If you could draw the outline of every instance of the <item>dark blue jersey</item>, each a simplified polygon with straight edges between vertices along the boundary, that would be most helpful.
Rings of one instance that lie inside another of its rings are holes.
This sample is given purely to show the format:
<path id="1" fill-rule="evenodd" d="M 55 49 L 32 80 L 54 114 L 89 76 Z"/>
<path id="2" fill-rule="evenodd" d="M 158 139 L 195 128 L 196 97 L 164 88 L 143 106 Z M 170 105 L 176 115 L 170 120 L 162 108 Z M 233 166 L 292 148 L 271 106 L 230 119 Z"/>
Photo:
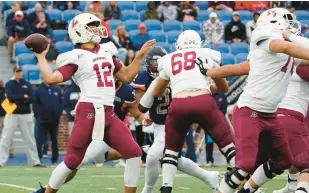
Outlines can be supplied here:
<path id="1" fill-rule="evenodd" d="M 128 84 L 122 84 L 121 86 L 116 89 L 116 94 L 114 102 L 114 110 L 115 114 L 119 117 L 119 119 L 123 121 L 128 111 L 127 108 L 132 104 L 136 102 L 134 90 L 132 86 Z"/>
<path id="2" fill-rule="evenodd" d="M 171 92 L 168 96 L 160 97 L 156 97 L 154 100 L 153 104 L 149 110 L 149 115 L 152 121 L 157 124 L 165 124 L 165 120 L 168 112 L 168 108 L 170 104 L 171 100 Z M 145 91 L 147 90 L 153 80 L 153 78 L 149 75 L 147 71 L 142 71 L 140 72 L 139 72 L 135 79 L 133 81 L 132 86 L 137 89 L 141 89 Z"/>

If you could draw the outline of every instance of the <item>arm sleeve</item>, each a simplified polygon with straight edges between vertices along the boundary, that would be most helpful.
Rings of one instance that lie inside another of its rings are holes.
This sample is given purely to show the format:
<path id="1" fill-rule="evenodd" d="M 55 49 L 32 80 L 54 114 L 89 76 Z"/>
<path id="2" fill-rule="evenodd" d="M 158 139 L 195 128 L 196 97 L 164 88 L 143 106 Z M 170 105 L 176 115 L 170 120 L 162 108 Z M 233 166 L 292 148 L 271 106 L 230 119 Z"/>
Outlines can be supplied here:
<path id="1" fill-rule="evenodd" d="M 25 100 L 24 99 L 24 95 L 22 94 L 14 94 L 12 93 L 11 82 L 8 82 L 5 86 L 5 90 L 7 97 L 8 98 L 10 102 L 21 101 Z"/>
<path id="2" fill-rule="evenodd" d="M 154 98 L 152 94 L 152 93 L 154 86 L 154 85 L 156 81 L 155 79 L 154 82 L 153 80 L 146 92 L 143 96 L 140 101 L 140 104 L 144 107 L 150 109 L 153 104 L 154 100 Z"/>
<path id="3" fill-rule="evenodd" d="M 58 71 L 62 74 L 63 78 L 63 80 L 64 82 L 70 79 L 71 79 L 71 78 L 75 73 L 77 71 L 78 67 L 76 64 L 67 64 L 69 65 L 62 66 L 57 69 L 57 71 Z"/>
<path id="4" fill-rule="evenodd" d="M 297 76 L 298 74 L 300 78 L 305 81 L 309 82 L 309 66 L 298 66 L 296 69 Z"/>
<path id="5" fill-rule="evenodd" d="M 113 56 L 113 61 L 115 68 L 113 73 L 115 74 L 116 73 L 123 67 L 122 63 L 118 57 Z"/>
<path id="6" fill-rule="evenodd" d="M 267 25 L 262 27 L 261 27 L 254 30 L 251 37 L 251 43 L 268 52 L 270 52 L 269 47 L 270 44 L 272 40 L 276 39 L 280 39 L 283 40 L 282 33 L 279 27 L 278 27 L 274 25 Z"/>

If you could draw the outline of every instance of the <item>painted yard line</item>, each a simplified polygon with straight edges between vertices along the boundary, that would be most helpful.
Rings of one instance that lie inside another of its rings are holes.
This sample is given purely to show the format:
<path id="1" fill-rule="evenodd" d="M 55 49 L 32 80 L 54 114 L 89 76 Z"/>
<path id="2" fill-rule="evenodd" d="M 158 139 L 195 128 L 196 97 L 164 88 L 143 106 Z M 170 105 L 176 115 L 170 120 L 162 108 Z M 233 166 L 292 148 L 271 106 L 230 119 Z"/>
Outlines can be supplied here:
<path id="1" fill-rule="evenodd" d="M 35 191 L 36 189 L 28 187 L 11 184 L 5 183 L 0 183 L 0 186 L 4 186 L 16 188 L 22 189 L 30 191 Z"/>

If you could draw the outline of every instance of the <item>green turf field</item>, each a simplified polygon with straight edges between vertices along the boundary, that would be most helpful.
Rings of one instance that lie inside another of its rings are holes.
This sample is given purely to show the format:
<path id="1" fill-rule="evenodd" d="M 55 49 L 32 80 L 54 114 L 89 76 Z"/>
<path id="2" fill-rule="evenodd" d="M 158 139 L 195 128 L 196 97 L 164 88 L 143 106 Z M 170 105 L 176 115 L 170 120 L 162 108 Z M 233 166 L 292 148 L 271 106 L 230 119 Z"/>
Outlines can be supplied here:
<path id="1" fill-rule="evenodd" d="M 95 168 L 90 166 L 81 169 L 75 179 L 68 184 L 63 186 L 59 192 L 62 193 L 122 193 L 123 185 L 123 168 L 109 168 L 111 167 Z M 47 184 L 51 173 L 54 168 L 39 168 L 17 167 L 7 166 L 0 168 L 0 193 L 28 193 L 39 187 L 39 181 L 43 184 Z M 177 193 L 211 193 L 207 186 L 198 180 L 181 173 L 178 173 L 175 181 L 174 192 Z M 286 181 L 285 180 L 286 174 L 278 177 L 264 186 L 263 190 L 267 193 L 271 193 L 274 189 L 283 187 Z M 138 189 L 138 193 L 141 192 L 144 182 L 144 169 L 142 169 L 140 180 L 140 185 Z M 159 193 L 159 189 L 161 182 L 161 176 L 155 189 L 155 193 Z M 217 170 L 223 172 L 225 168 L 215 167 L 210 170 Z"/>

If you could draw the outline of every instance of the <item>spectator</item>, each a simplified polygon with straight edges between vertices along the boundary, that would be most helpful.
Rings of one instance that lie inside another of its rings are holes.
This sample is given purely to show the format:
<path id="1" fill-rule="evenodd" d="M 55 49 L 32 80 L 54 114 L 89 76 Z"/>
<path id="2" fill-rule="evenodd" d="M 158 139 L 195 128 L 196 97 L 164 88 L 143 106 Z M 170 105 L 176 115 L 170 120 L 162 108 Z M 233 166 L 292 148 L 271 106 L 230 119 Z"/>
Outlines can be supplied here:
<path id="1" fill-rule="evenodd" d="M 132 49 L 134 49 L 133 46 L 132 42 L 127 33 L 125 30 L 124 26 L 120 25 L 122 26 L 118 26 L 116 33 L 112 36 L 112 41 L 118 49 L 121 48 L 126 48 L 127 50 Z"/>
<path id="2" fill-rule="evenodd" d="M 74 116 L 71 115 L 71 112 L 75 109 L 75 105 L 76 106 L 80 96 L 80 90 L 78 86 L 72 81 L 71 87 L 70 85 L 66 90 L 65 90 L 63 94 L 63 98 L 64 110 L 65 110 L 68 122 L 69 130 L 69 134 L 70 136 L 73 127 L 74 121 Z"/>
<path id="3" fill-rule="evenodd" d="M 55 1 L 54 3 L 54 7 L 61 10 L 73 9 L 77 9 L 78 5 L 79 7 L 79 2 L 77 1 Z"/>
<path id="4" fill-rule="evenodd" d="M 12 22 L 13 18 L 14 20 L 15 14 L 17 11 L 21 11 L 21 8 L 22 6 L 20 2 L 15 2 L 11 5 L 12 13 L 9 14 L 6 19 L 6 25 L 7 27 L 11 20 Z M 27 15 L 24 13 L 24 14 L 25 19 Z"/>
<path id="5" fill-rule="evenodd" d="M 88 1 L 86 4 L 86 12 L 99 13 L 103 14 L 104 12 L 104 4 L 102 2 L 98 1 Z"/>
<path id="6" fill-rule="evenodd" d="M 142 22 L 139 26 L 139 32 L 136 42 L 134 46 L 135 50 L 134 48 L 135 51 L 140 50 L 140 49 L 145 42 L 149 40 L 150 40 L 150 36 L 149 36 L 147 32 L 146 34 L 146 25 L 143 23 Z"/>
<path id="7" fill-rule="evenodd" d="M 105 21 L 108 20 L 112 19 L 116 19 L 116 20 L 120 19 L 120 8 L 117 6 L 115 1 L 109 1 L 109 5 L 105 8 L 104 13 L 104 17 Z"/>
<path id="8" fill-rule="evenodd" d="M 208 10 L 209 12 L 224 11 L 233 12 L 234 6 L 235 6 L 235 2 L 231 1 L 209 1 L 209 6 Z"/>
<path id="9" fill-rule="evenodd" d="M 197 11 L 190 3 L 190 1 L 184 1 L 180 7 L 179 9 L 178 7 L 178 17 L 180 21 L 194 21 L 196 19 L 197 15 Z"/>
<path id="10" fill-rule="evenodd" d="M 158 16 L 158 12 L 155 6 L 154 2 L 150 1 L 149 3 L 148 1 L 147 8 L 147 9 L 145 13 L 145 19 L 159 19 Z"/>
<path id="11" fill-rule="evenodd" d="M 265 10 L 269 9 L 269 3 L 270 5 L 269 1 L 235 1 L 235 5 L 234 10 L 247 10 L 251 12 L 255 12 L 261 10 Z"/>
<path id="12" fill-rule="evenodd" d="M 23 73 L 21 68 L 15 66 L 14 71 L 14 77 L 6 83 L 5 87 L 5 91 L 9 101 L 18 105 L 14 112 L 10 115 L 5 115 L 6 123 L 2 132 L 2 137 L 0 143 L 0 166 L 2 166 L 7 162 L 8 158 L 9 147 L 12 140 L 13 134 L 16 128 L 20 129 L 27 147 L 27 156 L 29 165 L 33 165 L 35 167 L 46 167 L 41 164 L 38 155 L 37 149 L 35 141 L 34 134 L 33 115 L 31 114 L 31 110 L 30 105 L 33 101 L 33 92 L 31 84 L 22 78 Z"/>
<path id="13" fill-rule="evenodd" d="M 204 23 L 204 29 L 205 39 L 207 43 L 212 43 L 218 47 L 223 40 L 224 34 L 224 25 L 219 20 L 217 17 L 217 14 L 213 12 L 214 13 L 210 13 L 208 21 Z"/>
<path id="14" fill-rule="evenodd" d="M 47 22 L 45 13 L 43 12 L 42 12 L 38 14 L 38 18 L 37 20 L 33 22 L 32 27 L 33 32 L 35 33 L 39 33 L 46 36 L 46 34 L 47 36 L 50 29 L 50 24 Z"/>
<path id="15" fill-rule="evenodd" d="M 15 43 L 15 42 L 22 41 L 29 35 L 30 35 L 30 26 L 28 22 L 24 17 L 24 15 L 22 11 L 17 11 L 15 14 L 15 15 L 14 19 L 9 22 L 8 27 L 7 33 L 9 37 L 8 42 L 8 51 L 11 63 L 15 63 L 15 62 L 12 57 L 13 57 L 13 47 Z"/>
<path id="16" fill-rule="evenodd" d="M 125 59 L 124 64 L 126 66 L 130 65 L 133 61 L 135 57 L 135 52 L 133 50 L 129 50 Z"/>
<path id="17" fill-rule="evenodd" d="M 44 13 L 42 10 L 43 10 L 42 5 L 40 3 L 36 3 L 35 6 L 35 11 L 28 16 L 28 20 L 30 25 L 31 25 L 36 21 L 39 19 L 39 14 Z M 46 15 L 45 16 L 46 21 L 49 21 L 49 17 L 50 16 Z"/>
<path id="18" fill-rule="evenodd" d="M 252 33 L 252 31 L 257 27 L 256 23 L 260 15 L 260 13 L 256 12 L 253 15 L 253 20 L 247 22 L 246 27 L 246 29 L 247 41 L 250 42 Z"/>
<path id="19" fill-rule="evenodd" d="M 35 92 L 34 108 L 36 112 L 39 126 L 38 133 L 39 139 L 37 142 L 37 147 L 40 160 L 43 155 L 42 151 L 42 147 L 44 143 L 48 132 L 52 143 L 52 164 L 56 164 L 58 160 L 59 155 L 58 146 L 58 128 L 63 108 L 62 96 L 61 91 L 59 87 L 55 85 L 49 85 L 43 82 L 39 86 Z"/>
<path id="20" fill-rule="evenodd" d="M 210 136 L 209 135 L 205 135 L 206 148 L 205 152 L 206 150 L 206 166 L 208 167 L 212 167 L 214 164 L 213 150 L 214 148 L 214 142 Z"/>
<path id="21" fill-rule="evenodd" d="M 56 64 L 56 61 L 57 57 L 59 54 L 58 50 L 55 48 L 54 44 L 49 36 L 47 34 L 46 38 L 48 39 L 50 46 L 50 47 L 47 53 L 46 58 L 48 62 L 52 64 Z"/>
<path id="22" fill-rule="evenodd" d="M 227 24 L 227 25 L 225 28 L 225 38 L 226 42 L 231 43 L 231 42 L 235 43 L 245 41 L 246 37 L 246 28 L 244 24 L 242 22 L 241 24 L 239 12 L 235 11 L 233 14 L 231 22 Z"/>
<path id="23" fill-rule="evenodd" d="M 175 7 L 176 6 L 171 5 L 170 1 L 163 1 L 161 5 L 159 5 L 158 10 L 159 17 L 161 21 L 168 20 L 176 20 L 177 18 L 177 11 Z"/>
<path id="24" fill-rule="evenodd" d="M 292 5 L 294 4 L 288 3 L 286 7 L 289 12 L 293 13 L 295 11 L 295 7 Z"/>

